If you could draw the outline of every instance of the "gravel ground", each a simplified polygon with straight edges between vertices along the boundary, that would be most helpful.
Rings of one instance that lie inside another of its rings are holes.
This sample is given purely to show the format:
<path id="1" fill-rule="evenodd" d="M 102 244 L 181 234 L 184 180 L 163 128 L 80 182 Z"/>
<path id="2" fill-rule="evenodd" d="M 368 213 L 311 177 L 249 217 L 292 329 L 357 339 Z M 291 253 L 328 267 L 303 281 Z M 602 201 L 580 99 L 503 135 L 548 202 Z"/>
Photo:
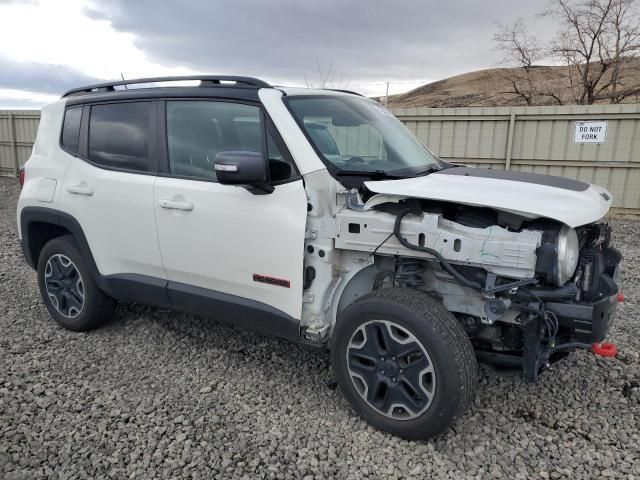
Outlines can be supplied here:
<path id="1" fill-rule="evenodd" d="M 134 305 L 120 305 L 117 320 L 89 334 L 70 333 L 54 325 L 40 300 L 35 275 L 24 262 L 16 241 L 15 210 L 18 186 L 14 180 L 0 178 L 0 479 L 55 478 L 409 478 L 640 478 L 640 353 L 638 299 L 640 288 L 640 221 L 614 220 L 615 240 L 625 254 L 624 286 L 627 300 L 610 335 L 621 351 L 617 359 L 599 359 L 588 353 L 576 353 L 545 374 L 537 385 L 525 385 L 519 378 L 482 371 L 476 400 L 470 410 L 454 428 L 434 442 L 408 442 L 378 432 L 357 417 L 334 386 L 327 355 L 265 336 L 239 331 L 198 317 Z"/>

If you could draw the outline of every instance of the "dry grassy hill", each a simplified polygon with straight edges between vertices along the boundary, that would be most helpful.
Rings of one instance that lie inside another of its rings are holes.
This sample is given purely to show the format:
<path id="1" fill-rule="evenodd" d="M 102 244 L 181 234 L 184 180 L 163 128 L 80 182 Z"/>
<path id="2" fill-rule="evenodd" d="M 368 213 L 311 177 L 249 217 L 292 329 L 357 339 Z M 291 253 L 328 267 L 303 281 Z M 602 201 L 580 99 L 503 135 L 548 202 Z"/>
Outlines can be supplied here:
<path id="1" fill-rule="evenodd" d="M 539 66 L 530 70 L 528 79 L 523 68 L 496 68 L 471 72 L 428 84 L 402 94 L 389 96 L 388 108 L 415 107 L 442 107 L 527 105 L 524 99 L 512 93 L 513 89 L 510 79 L 519 79 L 518 85 L 525 88 L 532 84 L 536 90 L 557 95 L 564 104 L 575 104 L 568 76 L 568 67 Z M 640 59 L 635 59 L 625 66 L 625 87 L 632 86 L 640 88 Z M 534 99 L 534 105 L 557 105 L 558 101 L 551 96 L 537 95 Z M 626 99 L 623 103 L 640 103 L 640 94 Z M 608 99 L 596 103 L 609 103 Z"/>

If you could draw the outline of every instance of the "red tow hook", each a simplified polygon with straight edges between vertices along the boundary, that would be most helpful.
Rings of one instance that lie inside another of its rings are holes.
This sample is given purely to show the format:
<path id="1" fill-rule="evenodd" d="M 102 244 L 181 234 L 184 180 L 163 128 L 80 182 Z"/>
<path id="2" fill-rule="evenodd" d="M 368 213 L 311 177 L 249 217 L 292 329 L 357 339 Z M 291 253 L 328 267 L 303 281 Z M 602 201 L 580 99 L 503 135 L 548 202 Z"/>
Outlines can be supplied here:
<path id="1" fill-rule="evenodd" d="M 608 358 L 612 358 L 616 356 L 618 352 L 617 348 L 614 343 L 606 342 L 599 343 L 593 343 L 591 349 L 593 354 L 603 357 Z"/>
<path id="2" fill-rule="evenodd" d="M 599 342 L 597 343 L 593 343 L 591 349 L 593 354 L 599 356 L 607 358 L 612 358 L 616 356 L 618 352 L 616 345 L 610 342 Z M 620 290 L 617 295 L 617 303 L 623 303 L 625 299 L 624 295 Z"/>

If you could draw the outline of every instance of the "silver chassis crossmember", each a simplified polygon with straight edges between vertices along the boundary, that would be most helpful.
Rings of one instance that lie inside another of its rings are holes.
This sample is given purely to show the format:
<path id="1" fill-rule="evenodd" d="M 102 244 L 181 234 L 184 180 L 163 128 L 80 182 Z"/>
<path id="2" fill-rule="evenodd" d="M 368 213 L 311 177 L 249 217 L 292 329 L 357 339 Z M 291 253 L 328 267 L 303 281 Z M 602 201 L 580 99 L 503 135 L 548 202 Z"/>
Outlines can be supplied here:
<path id="1" fill-rule="evenodd" d="M 445 219 L 439 214 L 425 213 L 421 216 L 409 215 L 402 220 L 400 234 L 412 244 L 434 249 L 451 263 L 479 267 L 497 275 L 513 278 L 523 279 L 534 278 L 536 263 L 536 249 L 541 245 L 542 233 L 538 231 L 528 230 L 513 232 L 495 225 L 484 228 L 468 227 Z M 335 248 L 344 250 L 368 252 L 375 252 L 381 254 L 430 259 L 434 257 L 430 254 L 406 248 L 392 235 L 396 216 L 385 212 L 371 210 L 359 212 L 344 209 L 336 215 L 335 236 Z"/>

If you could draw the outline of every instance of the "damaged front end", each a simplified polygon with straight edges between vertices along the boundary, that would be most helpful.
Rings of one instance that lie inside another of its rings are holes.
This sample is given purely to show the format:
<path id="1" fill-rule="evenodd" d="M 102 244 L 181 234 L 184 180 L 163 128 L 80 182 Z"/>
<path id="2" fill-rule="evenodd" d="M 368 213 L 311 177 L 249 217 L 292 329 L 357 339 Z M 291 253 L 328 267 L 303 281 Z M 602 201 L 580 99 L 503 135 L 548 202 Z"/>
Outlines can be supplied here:
<path id="1" fill-rule="evenodd" d="M 404 200 L 386 204 L 381 197 L 379 205 L 374 196 L 366 205 L 350 199 L 348 207 L 336 215 L 335 244 L 337 250 L 370 252 L 375 258 L 372 266 L 379 274 L 369 276 L 374 283 L 361 291 L 390 287 L 415 288 L 440 299 L 445 307 L 456 316 L 468 334 L 480 361 L 498 367 L 519 369 L 527 381 L 534 382 L 545 368 L 575 349 L 587 349 L 603 341 L 614 317 L 619 296 L 618 271 L 621 255 L 610 243 L 611 231 L 606 223 L 594 223 L 573 229 L 556 221 L 526 218 L 511 213 L 439 202 Z"/>
<path id="2" fill-rule="evenodd" d="M 539 372 L 571 351 L 578 349 L 590 349 L 603 341 L 613 321 L 618 301 L 621 299 L 618 285 L 619 265 L 622 257 L 619 251 L 610 245 L 611 229 L 607 224 L 593 224 L 576 229 L 579 246 L 579 253 L 577 266 L 571 280 L 561 286 L 549 287 L 523 288 L 513 294 L 513 308 L 523 309 L 521 325 L 523 337 L 520 361 L 525 377 L 528 381 L 536 381 Z M 499 355 L 491 354 L 485 356 L 488 361 L 500 361 Z"/>

